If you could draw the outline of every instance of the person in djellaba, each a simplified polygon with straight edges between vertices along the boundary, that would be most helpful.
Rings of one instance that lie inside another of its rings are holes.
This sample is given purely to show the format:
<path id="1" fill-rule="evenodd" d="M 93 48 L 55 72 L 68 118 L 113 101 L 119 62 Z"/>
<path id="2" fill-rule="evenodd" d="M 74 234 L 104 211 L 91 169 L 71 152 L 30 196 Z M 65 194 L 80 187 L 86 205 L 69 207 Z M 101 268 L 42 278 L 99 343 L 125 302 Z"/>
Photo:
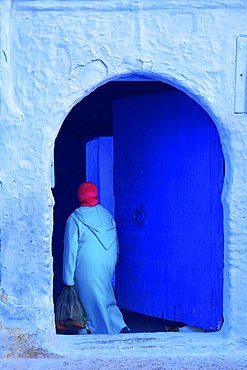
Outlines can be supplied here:
<path id="1" fill-rule="evenodd" d="M 86 329 L 79 330 L 80 335 L 89 332 L 93 334 L 116 334 L 122 331 L 125 332 L 129 330 L 117 305 L 112 284 L 112 278 L 114 273 L 117 260 L 118 250 L 118 241 L 115 222 L 112 216 L 104 207 L 99 204 L 97 186 L 91 182 L 83 182 L 78 189 L 78 197 L 80 205 L 69 217 L 66 224 L 64 239 L 63 268 L 63 281 L 66 286 L 75 286 L 85 311 L 86 317 Z"/>

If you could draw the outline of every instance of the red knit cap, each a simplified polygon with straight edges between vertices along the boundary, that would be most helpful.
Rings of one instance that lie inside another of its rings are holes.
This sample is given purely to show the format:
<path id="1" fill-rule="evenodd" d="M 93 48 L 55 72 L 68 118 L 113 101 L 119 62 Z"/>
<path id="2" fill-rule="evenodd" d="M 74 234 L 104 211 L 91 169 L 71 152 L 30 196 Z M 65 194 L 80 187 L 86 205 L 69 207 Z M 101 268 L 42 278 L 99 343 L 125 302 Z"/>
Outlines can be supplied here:
<path id="1" fill-rule="evenodd" d="M 78 198 L 81 206 L 85 206 L 92 207 L 98 204 L 99 204 L 98 197 L 98 191 L 97 187 L 94 183 L 90 182 L 85 182 L 81 184 L 78 190 Z"/>

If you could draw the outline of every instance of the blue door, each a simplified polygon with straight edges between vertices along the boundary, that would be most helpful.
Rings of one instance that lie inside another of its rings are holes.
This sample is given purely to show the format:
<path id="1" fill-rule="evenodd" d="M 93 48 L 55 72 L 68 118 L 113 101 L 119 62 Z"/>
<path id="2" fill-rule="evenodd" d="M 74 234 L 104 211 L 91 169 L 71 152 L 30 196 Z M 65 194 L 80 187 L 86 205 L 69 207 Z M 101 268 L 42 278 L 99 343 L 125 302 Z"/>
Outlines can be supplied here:
<path id="1" fill-rule="evenodd" d="M 216 127 L 206 112 L 194 101 L 179 90 L 163 93 L 116 100 L 114 104 L 114 131 L 116 219 L 120 246 L 120 254 L 116 279 L 116 293 L 120 307 L 143 314 L 183 323 L 207 329 L 217 330 L 222 326 L 223 282 L 223 223 L 222 206 L 220 200 L 223 182 L 223 159 L 221 147 Z"/>

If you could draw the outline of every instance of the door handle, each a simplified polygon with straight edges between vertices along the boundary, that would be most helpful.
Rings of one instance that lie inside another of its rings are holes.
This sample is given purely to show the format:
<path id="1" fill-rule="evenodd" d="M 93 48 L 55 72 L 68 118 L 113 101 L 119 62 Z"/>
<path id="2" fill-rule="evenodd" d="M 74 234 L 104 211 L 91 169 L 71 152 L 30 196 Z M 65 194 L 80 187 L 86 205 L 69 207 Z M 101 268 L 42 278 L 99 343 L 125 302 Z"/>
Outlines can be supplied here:
<path id="1" fill-rule="evenodd" d="M 142 206 L 140 207 L 136 209 L 135 208 L 134 214 L 134 218 L 135 222 L 139 224 L 143 224 L 144 221 L 146 217 L 146 214 L 144 209 Z"/>

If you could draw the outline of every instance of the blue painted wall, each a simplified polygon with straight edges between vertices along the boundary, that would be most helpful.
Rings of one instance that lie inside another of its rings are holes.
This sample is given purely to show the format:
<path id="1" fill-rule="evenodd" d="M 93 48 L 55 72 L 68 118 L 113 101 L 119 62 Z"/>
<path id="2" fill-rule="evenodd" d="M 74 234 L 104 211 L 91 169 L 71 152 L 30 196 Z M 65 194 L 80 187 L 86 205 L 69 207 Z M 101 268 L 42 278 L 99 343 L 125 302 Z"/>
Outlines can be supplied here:
<path id="1" fill-rule="evenodd" d="M 85 103 L 108 82 L 134 74 L 171 84 L 189 95 L 211 116 L 218 130 L 226 162 L 226 173 L 222 197 L 224 212 L 225 265 L 224 284 L 224 325 L 221 333 L 233 335 L 241 340 L 247 336 L 247 314 L 243 309 L 247 304 L 246 286 L 247 282 L 247 218 L 246 173 L 247 163 L 247 148 L 246 81 L 242 78 L 246 71 L 247 6 L 245 0 L 197 0 L 157 1 L 150 0 L 120 1 L 103 0 L 86 1 L 1 0 L 0 5 L 1 27 L 1 102 L 1 164 L 1 228 L 2 232 L 0 321 L 5 343 L 5 353 L 9 354 L 24 350 L 19 338 L 25 338 L 28 348 L 49 346 L 55 337 L 52 298 L 53 261 L 51 255 L 51 240 L 53 228 L 53 199 L 51 190 L 50 173 L 54 142 L 61 127 L 71 146 L 76 147 L 72 133 L 63 126 L 64 119 L 82 98 Z M 69 213 L 76 205 L 76 189 L 83 176 L 83 171 L 68 181 L 64 176 L 64 166 L 71 167 L 66 158 L 60 170 L 65 189 L 54 189 L 57 208 L 59 203 L 56 190 L 64 200 L 60 202 L 61 215 L 55 210 L 55 224 L 61 216 L 64 223 Z M 99 104 L 106 111 L 106 101 L 89 106 L 92 112 L 87 115 L 84 108 L 85 126 L 97 118 L 98 132 L 93 130 L 85 135 L 102 135 L 102 116 L 94 109 Z M 71 158 L 73 163 L 81 163 L 80 158 Z M 13 346 L 8 338 L 15 338 Z M 68 186 L 73 190 L 67 194 Z M 71 148 L 64 144 L 66 151 Z"/>

